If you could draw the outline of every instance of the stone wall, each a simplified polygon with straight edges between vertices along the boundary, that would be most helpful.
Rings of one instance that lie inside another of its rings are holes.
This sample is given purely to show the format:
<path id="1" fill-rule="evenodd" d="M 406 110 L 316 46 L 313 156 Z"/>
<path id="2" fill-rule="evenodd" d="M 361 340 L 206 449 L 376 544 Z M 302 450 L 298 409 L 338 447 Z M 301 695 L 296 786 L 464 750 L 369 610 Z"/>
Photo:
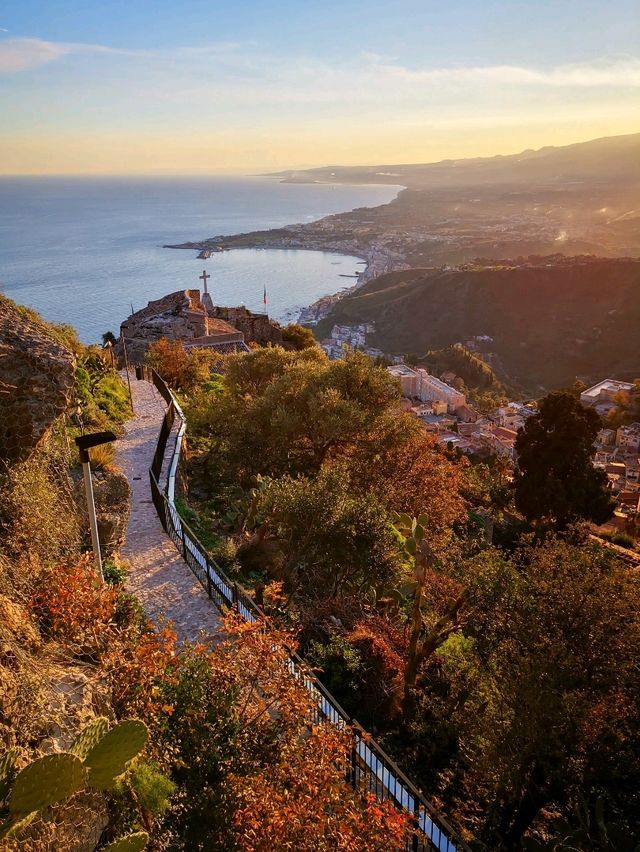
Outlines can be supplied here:
<path id="1" fill-rule="evenodd" d="M 214 306 L 212 315 L 228 322 L 244 334 L 245 343 L 253 342 L 263 345 L 271 344 L 278 345 L 282 343 L 282 333 L 279 325 L 271 321 L 266 314 L 255 314 L 243 307 L 226 307 Z"/>

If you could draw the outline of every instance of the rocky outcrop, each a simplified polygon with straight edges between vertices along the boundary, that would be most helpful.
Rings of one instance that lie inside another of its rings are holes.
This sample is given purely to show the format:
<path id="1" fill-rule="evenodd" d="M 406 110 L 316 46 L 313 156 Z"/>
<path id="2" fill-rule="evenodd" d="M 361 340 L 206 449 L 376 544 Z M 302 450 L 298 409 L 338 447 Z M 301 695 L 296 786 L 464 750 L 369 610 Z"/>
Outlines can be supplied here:
<path id="1" fill-rule="evenodd" d="M 53 331 L 35 313 L 16 305 L 12 301 L 0 296 L 0 460 L 14 462 L 26 459 L 46 437 L 53 423 L 66 409 L 70 401 L 74 380 L 75 359 L 73 355 L 63 344 L 56 340 Z"/>

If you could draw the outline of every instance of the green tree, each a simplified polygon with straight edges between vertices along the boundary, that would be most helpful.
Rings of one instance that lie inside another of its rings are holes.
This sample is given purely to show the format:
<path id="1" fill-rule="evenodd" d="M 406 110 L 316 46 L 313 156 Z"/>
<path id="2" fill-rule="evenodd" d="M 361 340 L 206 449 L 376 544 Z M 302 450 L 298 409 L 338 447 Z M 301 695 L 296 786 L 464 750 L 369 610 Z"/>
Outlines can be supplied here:
<path id="1" fill-rule="evenodd" d="M 514 482 L 516 506 L 530 521 L 551 521 L 559 531 L 578 519 L 587 519 L 601 524 L 612 515 L 614 504 L 606 489 L 606 475 L 593 467 L 594 442 L 601 425 L 600 418 L 594 410 L 583 407 L 577 399 L 565 392 L 557 392 L 549 395 L 540 402 L 539 413 L 528 419 L 518 436 L 515 447 L 518 458 L 518 465 Z"/>
<path id="2" fill-rule="evenodd" d="M 201 434 L 208 438 L 211 474 L 246 486 L 256 474 L 272 476 L 316 473 L 325 462 L 347 453 L 367 439 L 389 413 L 399 394 L 396 384 L 384 369 L 375 368 L 367 357 L 355 352 L 344 361 L 330 362 L 318 347 L 291 353 L 275 346 L 228 359 L 224 377 L 225 395 L 208 411 L 206 424 L 196 416 Z"/>
<path id="3" fill-rule="evenodd" d="M 543 546 L 523 548 L 512 563 L 487 550 L 464 569 L 469 607 L 465 634 L 474 641 L 477 656 L 491 686 L 485 711 L 477 717 L 464 739 L 462 751 L 470 759 L 465 785 L 471 796 L 484 789 L 486 818 L 483 833 L 489 849 L 514 849 L 544 808 L 570 816 L 578 799 L 604 797 L 612 821 L 624 821 L 631 837 L 640 827 L 640 680 L 637 663 L 640 622 L 637 607 L 638 580 L 611 553 L 596 545 L 574 546 L 560 540 L 549 540 Z"/>
<path id="4" fill-rule="evenodd" d="M 308 328 L 299 324 L 288 324 L 282 331 L 282 337 L 284 345 L 298 351 L 317 346 L 317 342 L 312 331 Z"/>
<path id="5" fill-rule="evenodd" d="M 346 470 L 334 466 L 315 477 L 282 478 L 270 481 L 260 493 L 256 513 L 264 522 L 262 526 L 265 533 L 276 538 L 285 553 L 284 572 L 292 587 L 307 596 L 321 599 L 338 597 L 348 594 L 357 594 L 386 585 L 397 575 L 401 562 L 401 555 L 385 509 L 373 495 L 364 496 L 353 493 Z"/>

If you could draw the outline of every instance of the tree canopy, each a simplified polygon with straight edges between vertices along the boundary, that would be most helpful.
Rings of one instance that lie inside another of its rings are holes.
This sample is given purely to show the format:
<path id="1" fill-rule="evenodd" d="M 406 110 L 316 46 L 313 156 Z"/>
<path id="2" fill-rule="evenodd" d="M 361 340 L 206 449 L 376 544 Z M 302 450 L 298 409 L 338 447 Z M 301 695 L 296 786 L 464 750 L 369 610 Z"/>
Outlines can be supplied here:
<path id="1" fill-rule="evenodd" d="M 614 504 L 606 490 L 606 475 L 593 467 L 594 442 L 601 425 L 597 412 L 581 405 L 580 401 L 567 392 L 557 392 L 549 395 L 540 402 L 538 414 L 529 418 L 517 438 L 515 447 L 518 458 L 518 465 L 514 482 L 516 506 L 530 521 L 550 521 L 559 529 L 564 529 L 572 522 L 582 518 L 601 524 L 611 516 Z"/>

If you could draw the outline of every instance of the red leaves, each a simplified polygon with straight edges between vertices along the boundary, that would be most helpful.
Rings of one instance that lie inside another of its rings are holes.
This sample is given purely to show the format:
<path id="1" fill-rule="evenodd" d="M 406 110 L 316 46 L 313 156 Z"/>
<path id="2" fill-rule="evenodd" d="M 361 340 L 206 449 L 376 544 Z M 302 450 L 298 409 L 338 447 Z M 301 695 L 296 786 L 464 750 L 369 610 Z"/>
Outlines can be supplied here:
<path id="1" fill-rule="evenodd" d="M 117 593 L 114 589 L 103 584 L 96 575 L 94 567 L 87 561 L 82 561 L 71 567 L 61 567 L 45 576 L 43 583 L 32 596 L 29 605 L 43 632 L 67 647 L 82 651 L 90 650 L 97 651 L 107 646 L 104 629 L 113 623 Z"/>

